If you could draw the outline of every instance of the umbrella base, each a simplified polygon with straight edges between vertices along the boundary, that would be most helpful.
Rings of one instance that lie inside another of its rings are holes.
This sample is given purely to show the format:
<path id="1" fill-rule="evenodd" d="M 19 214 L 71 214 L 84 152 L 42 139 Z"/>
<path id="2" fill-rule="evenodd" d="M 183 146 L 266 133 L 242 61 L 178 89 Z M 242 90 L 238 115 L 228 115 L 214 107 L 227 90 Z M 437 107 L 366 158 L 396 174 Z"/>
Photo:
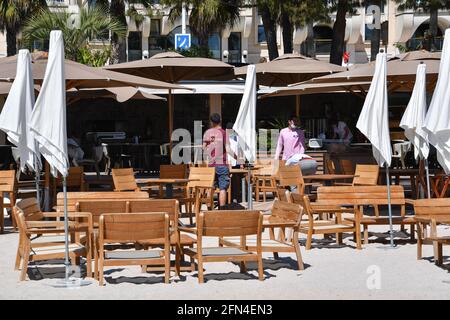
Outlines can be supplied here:
<path id="1" fill-rule="evenodd" d="M 90 281 L 84 280 L 77 278 L 68 278 L 70 279 L 65 279 L 57 280 L 55 284 L 49 285 L 55 288 L 59 288 L 74 289 L 81 287 L 87 286 L 93 283 Z"/>

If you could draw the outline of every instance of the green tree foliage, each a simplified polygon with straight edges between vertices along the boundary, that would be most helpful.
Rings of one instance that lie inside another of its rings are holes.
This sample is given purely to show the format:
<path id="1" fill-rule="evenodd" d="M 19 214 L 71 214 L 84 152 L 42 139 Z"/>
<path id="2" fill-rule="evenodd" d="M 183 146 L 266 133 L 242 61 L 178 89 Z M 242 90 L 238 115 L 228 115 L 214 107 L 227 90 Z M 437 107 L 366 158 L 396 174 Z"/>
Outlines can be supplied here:
<path id="1" fill-rule="evenodd" d="M 17 51 L 17 36 L 22 29 L 24 20 L 32 13 L 38 10 L 47 9 L 47 4 L 45 0 L 0 0 L 0 32 L 6 31 L 7 39 L 7 55 L 10 56 L 15 55 Z"/>
<path id="2" fill-rule="evenodd" d="M 208 48 L 208 39 L 211 33 L 215 31 L 221 32 L 225 28 L 228 26 L 233 26 L 240 17 L 240 9 L 242 4 L 242 0 L 230 0 L 226 1 L 220 0 L 162 0 L 161 3 L 171 7 L 169 17 L 173 21 L 182 15 L 182 4 L 185 3 L 186 7 L 190 9 L 189 24 L 192 33 L 198 38 L 199 48 Z"/>
<path id="3" fill-rule="evenodd" d="M 69 13 L 65 11 L 60 11 L 52 12 L 42 10 L 26 21 L 23 30 L 23 38 L 29 45 L 35 40 L 47 40 L 52 30 L 58 29 L 62 31 L 64 37 L 66 58 L 76 61 L 82 57 L 82 62 L 87 62 L 84 58 L 89 50 L 88 44 L 90 40 L 106 38 L 110 30 L 116 34 L 122 37 L 126 34 L 126 26 L 116 19 L 108 17 L 100 7 L 88 9 L 84 8 L 80 10 L 79 22 Z M 91 54 L 95 55 L 92 51 Z"/>
<path id="4" fill-rule="evenodd" d="M 450 1 L 446 0 L 395 0 L 400 10 L 411 9 L 416 10 L 420 9 L 425 12 L 429 13 L 430 17 L 429 23 L 430 27 L 424 46 L 427 50 L 436 50 L 437 46 L 436 41 L 437 32 L 438 28 L 438 10 L 450 9 Z"/>

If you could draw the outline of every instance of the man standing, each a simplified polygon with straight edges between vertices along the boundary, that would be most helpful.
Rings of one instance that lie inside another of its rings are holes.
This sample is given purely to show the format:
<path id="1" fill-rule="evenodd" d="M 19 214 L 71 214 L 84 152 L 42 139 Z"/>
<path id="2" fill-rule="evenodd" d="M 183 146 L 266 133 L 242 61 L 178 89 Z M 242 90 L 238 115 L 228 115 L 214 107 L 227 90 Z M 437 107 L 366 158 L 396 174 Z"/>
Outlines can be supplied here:
<path id="1" fill-rule="evenodd" d="M 286 160 L 286 165 L 300 165 L 303 174 L 306 175 L 315 174 L 317 167 L 317 162 L 309 156 L 305 154 L 306 147 L 305 146 L 305 136 L 303 130 L 299 128 L 299 119 L 294 114 L 288 118 L 288 127 L 281 130 L 279 136 L 275 156 L 275 160 L 279 160 L 281 152 L 282 154 L 282 160 Z"/>
<path id="2" fill-rule="evenodd" d="M 220 191 L 219 196 L 219 209 L 223 209 L 226 204 L 227 192 L 230 183 L 229 170 L 227 163 L 227 151 L 229 143 L 226 138 L 226 131 L 221 126 L 221 118 L 219 114 L 215 113 L 210 116 L 211 128 L 205 132 L 203 140 L 203 148 L 206 152 L 208 160 L 208 167 L 215 167 L 216 176 L 215 178 L 216 184 Z"/>

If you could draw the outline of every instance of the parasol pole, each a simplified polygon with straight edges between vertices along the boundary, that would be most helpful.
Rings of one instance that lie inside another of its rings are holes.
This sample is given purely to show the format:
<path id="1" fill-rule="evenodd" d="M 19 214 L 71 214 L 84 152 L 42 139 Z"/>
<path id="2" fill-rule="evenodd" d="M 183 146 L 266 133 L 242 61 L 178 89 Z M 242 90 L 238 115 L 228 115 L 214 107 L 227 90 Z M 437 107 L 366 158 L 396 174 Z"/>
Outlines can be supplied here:
<path id="1" fill-rule="evenodd" d="M 390 244 L 393 249 L 395 247 L 394 243 L 393 228 L 392 216 L 391 199 L 391 195 L 390 180 L 389 167 L 387 163 L 386 166 L 386 179 L 387 183 L 388 209 L 389 218 L 390 234 Z"/>
<path id="2" fill-rule="evenodd" d="M 40 188 L 40 169 L 39 164 L 37 159 L 35 159 L 35 176 L 36 194 L 36 198 L 39 208 L 40 209 L 41 209 L 41 205 Z M 35 156 L 36 158 L 38 157 L 36 156 Z"/>
<path id="3" fill-rule="evenodd" d="M 68 220 L 67 199 L 67 187 L 66 176 L 64 176 L 63 179 L 63 183 L 64 205 L 64 217 L 65 249 L 65 283 L 69 283 L 70 264 L 69 257 L 69 235 Z"/>
<path id="4" fill-rule="evenodd" d="M 428 159 L 424 159 L 425 165 L 426 176 L 427 190 L 427 194 L 429 200 L 431 198 L 430 183 L 429 168 Z"/>

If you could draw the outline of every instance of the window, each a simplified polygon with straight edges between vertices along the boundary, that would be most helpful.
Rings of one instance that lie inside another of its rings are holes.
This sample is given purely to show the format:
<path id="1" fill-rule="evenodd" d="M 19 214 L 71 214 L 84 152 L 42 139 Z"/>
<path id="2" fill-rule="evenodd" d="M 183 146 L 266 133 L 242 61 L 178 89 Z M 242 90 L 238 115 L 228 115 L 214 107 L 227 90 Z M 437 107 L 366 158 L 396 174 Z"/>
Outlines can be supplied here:
<path id="1" fill-rule="evenodd" d="M 317 54 L 330 54 L 333 33 L 332 28 L 328 26 L 314 26 L 313 29 L 315 46 L 315 50 Z"/>
<path id="2" fill-rule="evenodd" d="M 264 29 L 264 26 L 262 25 L 258 25 L 258 43 L 266 42 L 266 37 Z"/>
<path id="3" fill-rule="evenodd" d="M 128 61 L 131 61 L 138 60 L 142 59 L 142 33 L 140 32 L 129 32 L 128 41 Z"/>
<path id="4" fill-rule="evenodd" d="M 220 33 L 213 33 L 209 36 L 208 41 L 208 46 L 210 50 L 212 53 L 212 57 L 215 59 L 220 59 L 221 57 L 221 38 L 219 34 Z"/>
<path id="5" fill-rule="evenodd" d="M 150 57 L 161 52 L 165 51 L 167 48 L 167 37 L 163 36 L 161 36 L 161 20 L 159 19 L 151 19 L 150 26 L 149 47 L 149 55 Z"/>
<path id="6" fill-rule="evenodd" d="M 228 40 L 228 49 L 229 53 L 228 62 L 231 63 L 241 63 L 241 33 L 239 32 L 231 32 L 229 37 Z"/>

